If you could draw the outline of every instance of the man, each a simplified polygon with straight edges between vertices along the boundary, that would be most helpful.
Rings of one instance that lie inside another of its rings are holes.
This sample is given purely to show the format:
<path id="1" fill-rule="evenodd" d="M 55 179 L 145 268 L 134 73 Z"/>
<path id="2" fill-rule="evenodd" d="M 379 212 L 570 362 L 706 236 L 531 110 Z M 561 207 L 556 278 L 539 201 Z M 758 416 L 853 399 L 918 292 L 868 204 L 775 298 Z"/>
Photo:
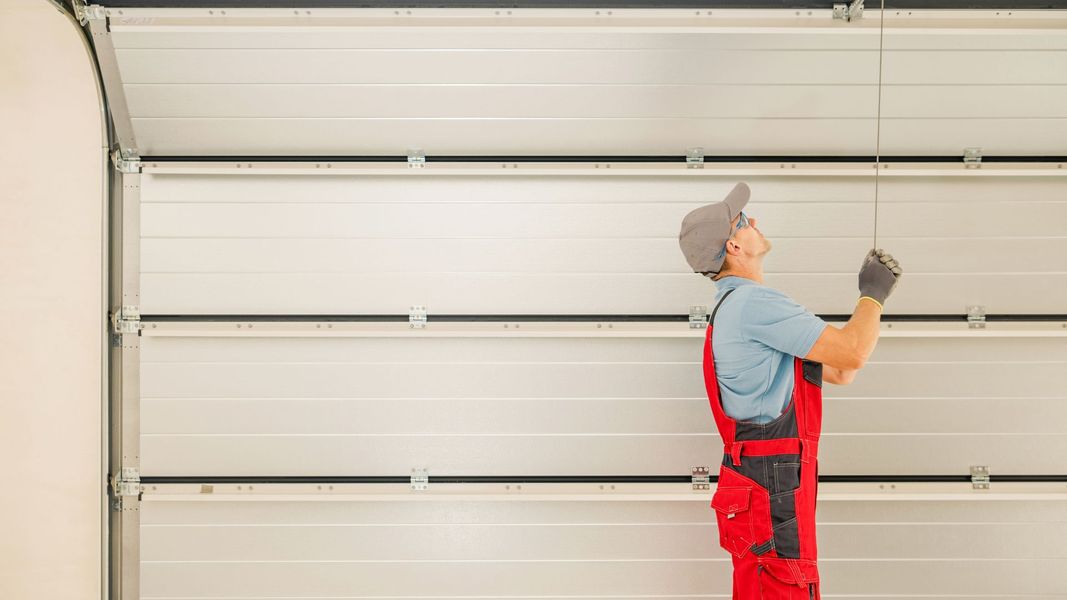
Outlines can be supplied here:
<path id="1" fill-rule="evenodd" d="M 882 306 L 902 274 L 892 255 L 874 249 L 864 258 L 859 274 L 859 298 L 849 322 L 841 329 L 824 322 L 781 292 L 763 285 L 763 260 L 772 245 L 743 211 L 751 193 L 747 185 L 739 182 L 724 201 L 700 207 L 685 216 L 678 241 L 692 270 L 713 278 L 718 289 L 704 344 L 704 374 L 709 400 L 724 447 L 724 456 L 711 506 L 716 513 L 721 545 L 733 556 L 733 599 L 813 600 L 820 597 L 815 528 L 818 441 L 821 428 L 822 382 L 847 385 L 864 364 L 877 343 Z"/>

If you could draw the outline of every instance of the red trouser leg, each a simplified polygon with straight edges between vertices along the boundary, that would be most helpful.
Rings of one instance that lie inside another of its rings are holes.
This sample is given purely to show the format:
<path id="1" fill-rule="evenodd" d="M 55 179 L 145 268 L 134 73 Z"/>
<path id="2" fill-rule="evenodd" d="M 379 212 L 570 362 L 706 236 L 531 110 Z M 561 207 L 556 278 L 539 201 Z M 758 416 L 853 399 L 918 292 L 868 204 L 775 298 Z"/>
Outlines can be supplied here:
<path id="1" fill-rule="evenodd" d="M 748 554 L 743 558 L 732 557 L 733 565 L 733 600 L 819 600 L 821 596 L 817 583 L 800 583 L 783 581 L 775 576 L 776 572 L 781 575 L 787 575 L 781 571 L 781 562 L 777 562 L 778 568 L 768 568 L 769 565 L 761 565 L 752 554 Z M 782 561 L 785 559 L 768 559 L 774 561 Z"/>

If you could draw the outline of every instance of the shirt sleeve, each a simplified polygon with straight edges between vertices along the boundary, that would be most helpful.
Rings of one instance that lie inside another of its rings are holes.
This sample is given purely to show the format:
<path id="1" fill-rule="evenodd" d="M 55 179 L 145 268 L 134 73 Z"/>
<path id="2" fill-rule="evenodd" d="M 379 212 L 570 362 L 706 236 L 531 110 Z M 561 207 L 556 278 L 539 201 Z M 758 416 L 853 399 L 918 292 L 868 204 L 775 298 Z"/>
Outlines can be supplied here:
<path id="1" fill-rule="evenodd" d="M 801 358 L 807 356 L 823 331 L 828 324 L 780 291 L 769 288 L 761 288 L 750 296 L 743 309 L 741 321 L 741 333 L 746 340 L 755 341 L 781 352 Z"/>

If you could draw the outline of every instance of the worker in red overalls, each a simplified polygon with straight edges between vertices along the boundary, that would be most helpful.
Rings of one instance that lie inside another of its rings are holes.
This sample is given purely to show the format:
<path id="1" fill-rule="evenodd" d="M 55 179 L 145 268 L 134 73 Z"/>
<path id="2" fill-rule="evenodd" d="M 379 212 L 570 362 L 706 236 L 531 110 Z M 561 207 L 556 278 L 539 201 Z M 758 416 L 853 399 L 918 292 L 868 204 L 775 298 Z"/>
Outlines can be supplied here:
<path id="1" fill-rule="evenodd" d="M 772 246 L 743 210 L 751 194 L 747 185 L 739 182 L 723 201 L 697 208 L 684 217 L 678 242 L 692 270 L 714 279 L 718 291 L 707 329 L 703 358 L 706 389 L 725 452 L 711 506 L 716 512 L 721 546 L 733 556 L 733 600 L 763 599 L 786 600 L 812 600 L 820 597 L 815 520 L 818 444 L 821 428 L 823 382 L 849 384 L 876 346 L 882 306 L 902 275 L 898 262 L 883 250 L 870 250 L 859 270 L 859 298 L 850 320 L 841 329 L 826 323 L 781 292 L 763 285 L 763 260 Z"/>

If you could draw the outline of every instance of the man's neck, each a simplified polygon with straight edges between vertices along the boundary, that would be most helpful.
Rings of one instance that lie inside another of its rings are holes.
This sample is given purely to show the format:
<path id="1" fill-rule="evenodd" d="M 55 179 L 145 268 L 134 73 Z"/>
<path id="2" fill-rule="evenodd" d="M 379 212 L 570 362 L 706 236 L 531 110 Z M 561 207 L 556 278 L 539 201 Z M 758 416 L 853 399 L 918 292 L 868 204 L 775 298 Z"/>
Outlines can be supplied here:
<path id="1" fill-rule="evenodd" d="M 731 276 L 748 279 L 760 284 L 763 284 L 763 274 L 761 270 L 733 270 L 735 271 L 730 271 L 724 274 L 724 277 Z"/>

